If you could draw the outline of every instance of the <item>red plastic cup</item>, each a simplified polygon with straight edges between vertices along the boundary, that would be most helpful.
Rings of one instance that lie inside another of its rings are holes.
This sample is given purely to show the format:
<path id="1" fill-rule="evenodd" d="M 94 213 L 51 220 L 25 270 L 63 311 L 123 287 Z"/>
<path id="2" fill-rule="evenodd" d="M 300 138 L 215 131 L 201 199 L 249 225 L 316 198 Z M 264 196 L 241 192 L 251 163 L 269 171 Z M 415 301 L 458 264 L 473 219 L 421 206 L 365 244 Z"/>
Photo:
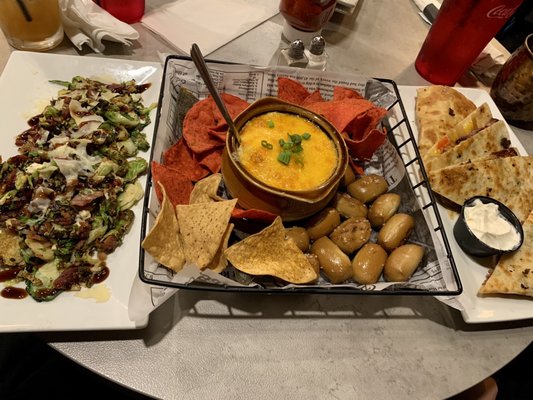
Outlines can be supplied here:
<path id="1" fill-rule="evenodd" d="M 145 6 L 145 0 L 99 0 L 97 3 L 104 9 L 112 15 L 118 19 L 124 22 L 129 24 L 134 23 L 140 21 L 144 14 Z"/>
<path id="2" fill-rule="evenodd" d="M 466 71 L 488 43 L 496 34 L 524 0 L 444 0 L 437 16 L 424 42 L 415 62 L 415 68 L 423 78 L 434 84 L 453 86 Z"/>

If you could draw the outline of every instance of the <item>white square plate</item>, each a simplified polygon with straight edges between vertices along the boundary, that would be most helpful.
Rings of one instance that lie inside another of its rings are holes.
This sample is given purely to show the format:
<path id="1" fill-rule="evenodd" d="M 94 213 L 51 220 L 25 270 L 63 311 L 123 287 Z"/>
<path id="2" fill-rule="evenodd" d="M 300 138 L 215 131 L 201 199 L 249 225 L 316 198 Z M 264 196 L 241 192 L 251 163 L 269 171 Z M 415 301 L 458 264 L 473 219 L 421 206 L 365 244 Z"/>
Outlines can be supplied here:
<path id="1" fill-rule="evenodd" d="M 455 239 L 453 233 L 453 227 L 457 217 L 454 213 L 439 205 L 439 210 L 461 281 L 463 285 L 463 293 L 458 297 L 463 307 L 462 315 L 466 323 L 480 323 L 519 320 L 533 318 L 533 302 L 530 298 L 508 297 L 481 297 L 476 294 L 486 278 L 489 269 L 462 251 Z M 416 90 L 420 87 L 410 86 L 399 86 L 400 94 L 411 126 L 415 137 L 418 138 L 418 133 L 415 121 L 415 106 Z M 480 89 L 462 88 L 455 88 L 478 106 L 485 102 L 489 105 L 494 118 L 505 120 L 490 96 L 486 91 Z M 521 155 L 527 155 L 526 151 L 507 124 L 512 146 L 516 147 Z"/>
<path id="2" fill-rule="evenodd" d="M 0 119 L 2 127 L 0 138 L 0 153 L 4 160 L 18 153 L 14 142 L 17 135 L 28 128 L 27 122 L 29 118 L 41 112 L 50 99 L 56 96 L 60 87 L 48 81 L 57 80 L 69 81 L 77 75 L 107 82 L 113 81 L 118 82 L 134 79 L 138 84 L 151 83 L 151 87 L 142 94 L 144 104 L 149 105 L 158 101 L 162 72 L 161 64 L 116 59 L 58 55 L 17 51 L 12 53 L 0 78 Z M 92 298 L 85 299 L 77 297 L 75 292 L 64 292 L 51 302 L 38 303 L 30 297 L 20 300 L 0 298 L 0 332 L 45 331 L 129 329 L 141 328 L 147 325 L 148 318 L 141 321 L 130 321 L 128 314 L 128 303 L 131 288 L 138 269 L 142 206 L 141 200 L 133 209 L 136 217 L 133 226 L 120 247 L 108 257 L 109 276 L 102 284 L 110 294 L 109 301 L 99 302 Z M 145 130 L 149 144 L 152 141 L 156 110 L 151 113 L 152 123 Z M 138 154 L 149 161 L 150 151 Z M 139 182 L 145 187 L 146 181 L 144 176 Z"/>

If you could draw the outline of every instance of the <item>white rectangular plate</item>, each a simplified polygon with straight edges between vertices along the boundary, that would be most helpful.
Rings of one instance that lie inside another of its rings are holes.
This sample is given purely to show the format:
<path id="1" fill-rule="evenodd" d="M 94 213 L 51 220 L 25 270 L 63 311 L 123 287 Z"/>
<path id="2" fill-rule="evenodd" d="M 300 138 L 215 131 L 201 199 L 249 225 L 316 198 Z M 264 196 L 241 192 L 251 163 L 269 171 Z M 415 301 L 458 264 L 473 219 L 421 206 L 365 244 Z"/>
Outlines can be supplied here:
<path id="1" fill-rule="evenodd" d="M 463 306 L 462 315 L 466 323 L 479 323 L 509 321 L 533 318 L 533 303 L 530 298 L 506 297 L 481 297 L 476 294 L 486 278 L 489 268 L 481 264 L 479 260 L 471 257 L 462 251 L 455 239 L 453 233 L 453 227 L 457 217 L 454 213 L 439 205 L 439 210 L 452 252 L 463 286 L 463 292 L 459 297 L 459 301 Z M 411 126 L 415 137 L 418 138 L 418 133 L 415 121 L 415 103 L 417 86 L 399 86 L 400 94 Z M 489 105 L 494 118 L 505 120 L 490 96 L 486 91 L 480 89 L 462 88 L 455 88 L 478 106 L 485 102 Z M 520 154 L 527 155 L 526 151 L 513 132 L 507 125 L 512 145 L 517 148 Z"/>
<path id="2" fill-rule="evenodd" d="M 41 112 L 50 99 L 56 96 L 60 86 L 49 83 L 49 80 L 58 80 L 69 81 L 77 75 L 107 82 L 120 82 L 134 79 L 138 84 L 151 83 L 150 88 L 141 95 L 146 106 L 158 101 L 162 72 L 161 64 L 116 59 L 58 55 L 16 51 L 12 53 L 0 78 L 0 119 L 2 127 L 0 138 L 0 154 L 4 160 L 18 153 L 14 142 L 17 135 L 28 128 L 27 122 L 29 118 Z M 139 247 L 142 207 L 142 200 L 133 209 L 136 217 L 131 230 L 120 247 L 108 257 L 109 277 L 102 283 L 104 292 L 109 292 L 110 298 L 104 302 L 98 302 L 93 298 L 78 298 L 75 292 L 64 292 L 51 302 L 38 303 L 29 297 L 22 300 L 11 300 L 0 297 L 0 332 L 45 331 L 131 329 L 146 327 L 148 319 L 140 321 L 130 321 L 128 314 L 128 304 L 131 287 L 138 270 Z M 151 115 L 152 123 L 145 130 L 149 144 L 152 139 L 156 113 L 154 109 Z M 138 154 L 148 160 L 150 151 Z M 140 181 L 144 188 L 147 182 L 144 176 Z"/>

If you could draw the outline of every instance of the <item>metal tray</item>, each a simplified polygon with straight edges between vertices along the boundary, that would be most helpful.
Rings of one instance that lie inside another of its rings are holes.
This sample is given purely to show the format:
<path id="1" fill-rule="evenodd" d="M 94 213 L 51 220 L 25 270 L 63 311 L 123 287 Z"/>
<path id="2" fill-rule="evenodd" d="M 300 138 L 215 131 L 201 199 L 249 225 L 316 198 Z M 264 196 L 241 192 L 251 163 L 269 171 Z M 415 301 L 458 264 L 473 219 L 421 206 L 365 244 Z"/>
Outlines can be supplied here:
<path id="1" fill-rule="evenodd" d="M 321 286 L 279 285 L 272 282 L 257 286 L 231 286 L 219 280 L 204 276 L 179 282 L 173 281 L 175 273 L 157 264 L 141 247 L 139 261 L 139 277 L 145 283 L 158 286 L 185 289 L 230 292 L 274 293 L 341 294 L 366 295 L 415 295 L 448 296 L 459 295 L 462 291 L 462 286 L 435 200 L 430 190 L 428 181 L 404 107 L 397 85 L 393 80 L 375 78 L 395 97 L 387 107 L 388 113 L 382 124 L 387 131 L 389 146 L 403 164 L 404 174 L 394 188 L 400 193 L 410 193 L 409 197 L 416 209 L 415 213 L 426 222 L 422 236 L 426 240 L 425 244 L 433 249 L 423 260 L 430 260 L 424 267 L 420 267 L 409 282 L 397 283 L 380 290 L 374 285 L 361 285 L 329 284 Z M 259 67 L 207 60 L 208 65 L 218 84 L 219 89 L 241 97 L 248 101 L 268 95 L 276 95 L 276 86 L 265 82 L 266 77 L 288 76 L 297 79 L 305 79 L 311 86 L 310 91 L 317 88 L 332 87 L 331 82 L 338 82 L 345 86 L 362 89 L 370 79 L 353 75 L 279 67 Z M 151 156 L 151 160 L 159 161 L 163 151 L 182 137 L 179 122 L 181 118 L 177 100 L 180 88 L 185 87 L 199 98 L 207 97 L 207 91 L 190 58 L 181 56 L 168 56 L 165 63 Z M 141 243 L 149 229 L 148 218 L 155 218 L 153 202 L 157 202 L 149 174 L 142 218 Z M 237 89 L 228 88 L 221 77 L 228 69 L 240 79 Z M 230 266 L 221 274 L 225 278 L 234 278 L 235 270 Z M 435 279 L 438 283 L 427 286 L 419 283 Z M 257 89 L 258 81 L 265 89 Z M 246 82 L 246 75 L 251 78 Z"/>

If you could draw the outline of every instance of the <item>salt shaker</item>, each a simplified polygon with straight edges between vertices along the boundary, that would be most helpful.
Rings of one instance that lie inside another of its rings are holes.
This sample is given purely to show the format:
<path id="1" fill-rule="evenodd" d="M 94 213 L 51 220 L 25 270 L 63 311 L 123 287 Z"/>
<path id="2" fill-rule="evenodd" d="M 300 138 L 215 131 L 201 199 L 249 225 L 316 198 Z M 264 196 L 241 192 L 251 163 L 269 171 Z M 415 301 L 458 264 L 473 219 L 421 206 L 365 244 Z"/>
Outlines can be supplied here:
<path id="1" fill-rule="evenodd" d="M 307 67 L 309 69 L 313 69 L 325 71 L 326 67 L 327 59 L 327 54 L 325 50 L 325 39 L 321 36 L 315 36 L 311 41 L 310 45 L 309 50 L 306 50 L 306 54 L 309 61 Z"/>
<path id="2" fill-rule="evenodd" d="M 281 50 L 280 65 L 287 65 L 293 67 L 305 68 L 308 63 L 308 59 L 305 53 L 305 48 L 304 44 L 302 40 L 298 39 L 291 42 L 289 47 Z"/>

